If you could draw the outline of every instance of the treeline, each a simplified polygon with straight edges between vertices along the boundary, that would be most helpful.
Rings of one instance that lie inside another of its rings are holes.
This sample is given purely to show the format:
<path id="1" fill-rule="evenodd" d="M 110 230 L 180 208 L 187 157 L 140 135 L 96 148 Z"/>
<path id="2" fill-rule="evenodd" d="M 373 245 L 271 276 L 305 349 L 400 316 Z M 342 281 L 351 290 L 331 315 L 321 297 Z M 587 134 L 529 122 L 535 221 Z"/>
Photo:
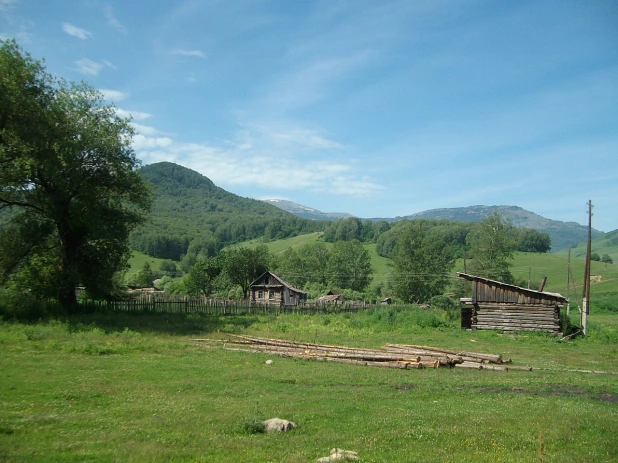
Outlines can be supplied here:
<path id="1" fill-rule="evenodd" d="M 395 255 L 398 238 L 412 222 L 423 230 L 425 235 L 438 238 L 450 247 L 454 257 L 459 258 L 463 257 L 466 250 L 466 243 L 469 233 L 479 227 L 479 222 L 454 222 L 449 220 L 433 219 L 418 219 L 410 220 L 406 219 L 392 223 L 381 221 L 374 222 L 370 220 L 362 221 L 357 218 L 347 218 L 330 223 L 324 231 L 324 241 L 329 242 L 358 240 L 362 242 L 376 242 L 376 250 L 380 256 L 392 259 Z M 551 249 L 551 241 L 549 235 L 535 230 L 515 227 L 506 223 L 504 232 L 515 242 L 515 250 L 525 252 L 536 252 L 545 253 Z"/>
<path id="2" fill-rule="evenodd" d="M 152 184 L 154 196 L 150 220 L 143 226 L 133 232 L 130 238 L 131 247 L 150 256 L 178 261 L 187 256 L 207 255 L 212 256 L 226 246 L 258 238 L 269 240 L 276 240 L 317 231 L 323 231 L 330 222 L 324 221 L 316 221 L 300 218 L 264 202 L 235 195 L 215 186 L 211 180 L 194 171 L 169 162 L 162 162 L 143 167 L 140 171 L 142 178 Z"/>

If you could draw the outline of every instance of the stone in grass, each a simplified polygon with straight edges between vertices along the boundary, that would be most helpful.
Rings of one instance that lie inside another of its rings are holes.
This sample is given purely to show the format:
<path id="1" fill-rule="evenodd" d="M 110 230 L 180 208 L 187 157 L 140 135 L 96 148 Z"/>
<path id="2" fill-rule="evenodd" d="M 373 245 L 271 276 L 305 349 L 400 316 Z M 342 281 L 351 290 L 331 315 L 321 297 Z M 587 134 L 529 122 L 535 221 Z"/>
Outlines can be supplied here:
<path id="1" fill-rule="evenodd" d="M 337 461 L 355 461 L 359 460 L 357 452 L 353 451 L 345 450 L 337 448 L 333 448 L 330 452 L 330 456 L 320 458 L 316 461 L 319 463 L 329 463 Z"/>
<path id="2" fill-rule="evenodd" d="M 273 364 L 273 360 L 269 360 L 271 359 L 265 361 L 266 366 L 267 365 L 269 365 Z"/>
<path id="3" fill-rule="evenodd" d="M 262 422 L 265 432 L 286 432 L 297 428 L 296 424 L 290 421 L 278 418 L 271 418 L 273 419 L 266 420 Z"/>

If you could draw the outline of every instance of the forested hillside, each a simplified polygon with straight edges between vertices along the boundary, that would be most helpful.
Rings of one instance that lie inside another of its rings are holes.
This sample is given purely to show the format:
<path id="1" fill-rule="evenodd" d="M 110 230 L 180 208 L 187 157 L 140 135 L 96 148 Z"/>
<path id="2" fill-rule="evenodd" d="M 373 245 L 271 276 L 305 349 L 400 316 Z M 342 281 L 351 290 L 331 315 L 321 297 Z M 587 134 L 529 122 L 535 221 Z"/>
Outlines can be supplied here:
<path id="1" fill-rule="evenodd" d="M 212 255 L 224 246 L 260 237 L 267 239 L 277 239 L 323 230 L 327 222 L 302 219 L 261 201 L 238 196 L 218 187 L 208 178 L 190 169 L 168 162 L 163 162 L 144 166 L 140 171 L 142 178 L 152 184 L 154 198 L 151 217 L 147 224 L 132 233 L 130 242 L 133 249 L 155 257 L 178 260 L 185 254 L 200 254 Z"/>
<path id="2" fill-rule="evenodd" d="M 551 251 L 555 252 L 578 244 L 587 239 L 587 227 L 574 222 L 566 222 L 551 220 L 517 206 L 479 206 L 437 209 L 426 211 L 403 217 L 405 219 L 445 219 L 458 222 L 478 222 L 496 212 L 500 212 L 504 218 L 508 218 L 511 224 L 516 227 L 534 229 L 542 233 L 546 233 L 550 236 L 552 245 Z M 593 236 L 599 236 L 603 233 L 593 229 Z"/>

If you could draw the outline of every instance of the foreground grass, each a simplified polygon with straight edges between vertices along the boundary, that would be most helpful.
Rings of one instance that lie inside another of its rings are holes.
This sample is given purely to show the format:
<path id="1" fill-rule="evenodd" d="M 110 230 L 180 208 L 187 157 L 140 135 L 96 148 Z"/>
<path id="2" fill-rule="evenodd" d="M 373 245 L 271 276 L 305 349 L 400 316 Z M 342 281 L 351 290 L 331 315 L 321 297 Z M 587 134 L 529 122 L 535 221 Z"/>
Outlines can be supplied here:
<path id="1" fill-rule="evenodd" d="M 457 329 L 453 317 L 439 312 L 401 311 L 387 308 L 373 312 L 311 316 L 263 316 L 210 318 L 193 316 L 98 314 L 36 324 L 0 323 L 0 461 L 14 462 L 97 461 L 312 462 L 335 446 L 358 451 L 363 462 L 562 461 L 617 461 L 618 447 L 614 432 L 618 427 L 618 316 L 591 314 L 590 337 L 565 343 L 544 335 L 503 335 L 493 332 L 468 332 Z M 406 371 L 278 358 L 266 366 L 267 355 L 209 349 L 191 340 L 196 337 L 218 337 L 225 331 L 324 343 L 374 347 L 390 342 L 422 344 L 500 354 L 513 358 L 515 364 L 530 364 L 538 370 L 501 372 L 449 369 Z M 245 422 L 279 416 L 296 422 L 299 429 L 284 435 L 250 434 L 244 429 Z M 568 370 L 604 370 L 607 374 L 589 374 Z"/>

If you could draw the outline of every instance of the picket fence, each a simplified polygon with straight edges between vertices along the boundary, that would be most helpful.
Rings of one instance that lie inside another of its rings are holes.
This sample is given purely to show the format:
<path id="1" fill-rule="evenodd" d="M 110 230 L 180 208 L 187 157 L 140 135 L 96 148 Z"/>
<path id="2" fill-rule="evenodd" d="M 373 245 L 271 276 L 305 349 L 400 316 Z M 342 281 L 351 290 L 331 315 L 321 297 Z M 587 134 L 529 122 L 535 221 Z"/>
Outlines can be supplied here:
<path id="1" fill-rule="evenodd" d="M 325 303 L 314 301 L 309 301 L 293 306 L 281 306 L 277 304 L 255 304 L 248 300 L 233 300 L 209 298 L 200 298 L 180 296 L 169 296 L 148 295 L 137 298 L 132 298 L 108 301 L 94 300 L 85 300 L 80 303 L 85 309 L 126 312 L 175 313 L 217 315 L 272 314 L 300 314 L 307 315 L 323 313 L 355 312 L 376 307 L 375 304 L 353 301 L 336 304 Z"/>

